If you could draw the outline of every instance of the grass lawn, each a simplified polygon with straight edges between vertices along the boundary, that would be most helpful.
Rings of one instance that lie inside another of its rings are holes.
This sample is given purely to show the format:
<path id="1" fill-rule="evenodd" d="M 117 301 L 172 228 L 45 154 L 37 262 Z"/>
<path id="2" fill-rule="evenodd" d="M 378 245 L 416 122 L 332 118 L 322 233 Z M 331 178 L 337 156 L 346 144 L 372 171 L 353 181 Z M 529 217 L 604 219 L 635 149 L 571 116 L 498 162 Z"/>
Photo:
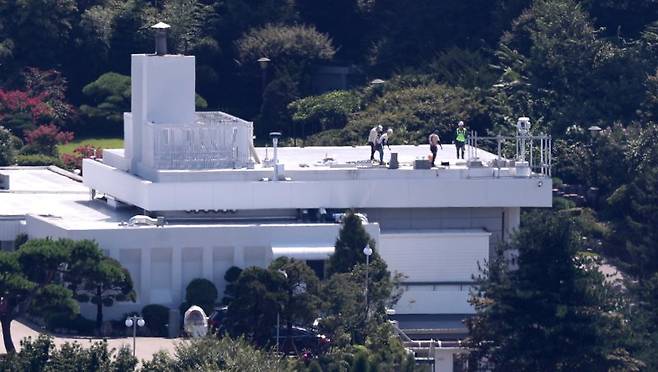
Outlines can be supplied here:
<path id="1" fill-rule="evenodd" d="M 87 138 L 85 139 L 77 139 L 67 144 L 62 145 L 58 145 L 59 154 L 72 153 L 75 148 L 82 145 L 88 144 L 105 149 L 123 148 L 123 138 Z"/>

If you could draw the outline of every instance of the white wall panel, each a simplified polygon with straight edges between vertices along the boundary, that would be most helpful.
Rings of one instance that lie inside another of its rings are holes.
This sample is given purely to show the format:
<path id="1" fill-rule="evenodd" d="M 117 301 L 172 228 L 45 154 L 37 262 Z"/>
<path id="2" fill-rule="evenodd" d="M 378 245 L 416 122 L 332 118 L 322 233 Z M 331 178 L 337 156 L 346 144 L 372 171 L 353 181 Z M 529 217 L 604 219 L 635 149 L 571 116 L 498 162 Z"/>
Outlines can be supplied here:
<path id="1" fill-rule="evenodd" d="M 489 233 L 481 231 L 466 231 L 427 232 L 401 233 L 382 233 L 380 239 L 380 253 L 387 263 L 390 270 L 406 274 L 405 282 L 432 282 L 471 281 L 472 275 L 478 273 L 478 262 L 482 263 L 489 258 Z"/>

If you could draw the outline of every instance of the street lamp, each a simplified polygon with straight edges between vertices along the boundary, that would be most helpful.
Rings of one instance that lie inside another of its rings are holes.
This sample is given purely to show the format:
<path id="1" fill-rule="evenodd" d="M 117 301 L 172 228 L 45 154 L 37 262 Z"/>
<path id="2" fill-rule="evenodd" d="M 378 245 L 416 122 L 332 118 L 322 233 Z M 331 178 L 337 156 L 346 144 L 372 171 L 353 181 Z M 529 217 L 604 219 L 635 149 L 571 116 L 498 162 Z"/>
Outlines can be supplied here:
<path id="1" fill-rule="evenodd" d="M 261 68 L 262 74 L 262 92 L 264 95 L 264 91 L 266 86 L 266 77 L 268 64 L 271 60 L 266 57 L 262 57 L 257 60 Z"/>
<path id="2" fill-rule="evenodd" d="M 277 307 L 277 316 L 276 337 L 276 349 L 277 353 L 279 351 L 280 331 L 280 307 Z M 287 281 L 288 277 L 288 276 L 286 271 L 282 269 L 278 269 L 277 272 L 283 276 Z"/>
<path id="3" fill-rule="evenodd" d="M 590 188 L 590 200 L 595 207 L 596 207 L 598 200 L 598 185 L 596 165 L 595 162 L 596 158 L 595 143 L 598 136 L 602 129 L 598 126 L 591 126 L 587 129 L 590 133 L 590 148 L 591 160 L 592 184 Z"/>
<path id="4" fill-rule="evenodd" d="M 125 322 L 126 327 L 130 328 L 131 326 L 133 329 L 133 357 L 135 357 L 136 345 L 136 331 L 138 326 L 142 328 L 145 324 L 145 323 L 144 319 L 140 316 L 134 315 L 128 317 Z"/>
<path id="5" fill-rule="evenodd" d="M 363 252 L 366 257 L 366 262 L 365 283 L 365 291 L 366 313 L 366 320 L 368 319 L 369 305 L 368 283 L 369 281 L 369 258 L 372 254 L 373 252 L 372 247 L 371 249 L 369 245 L 366 245 L 363 250 Z"/>

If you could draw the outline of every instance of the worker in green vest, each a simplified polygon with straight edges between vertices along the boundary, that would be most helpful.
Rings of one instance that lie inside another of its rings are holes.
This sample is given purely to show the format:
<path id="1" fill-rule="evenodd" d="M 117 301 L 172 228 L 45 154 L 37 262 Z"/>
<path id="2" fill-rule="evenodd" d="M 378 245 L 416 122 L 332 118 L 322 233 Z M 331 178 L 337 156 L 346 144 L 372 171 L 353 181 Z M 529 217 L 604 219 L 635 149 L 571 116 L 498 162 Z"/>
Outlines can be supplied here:
<path id="1" fill-rule="evenodd" d="M 458 126 L 456 130 L 456 136 L 455 145 L 457 153 L 457 159 L 460 159 L 460 149 L 461 151 L 461 159 L 464 159 L 466 136 L 467 132 L 463 121 L 459 121 Z"/>

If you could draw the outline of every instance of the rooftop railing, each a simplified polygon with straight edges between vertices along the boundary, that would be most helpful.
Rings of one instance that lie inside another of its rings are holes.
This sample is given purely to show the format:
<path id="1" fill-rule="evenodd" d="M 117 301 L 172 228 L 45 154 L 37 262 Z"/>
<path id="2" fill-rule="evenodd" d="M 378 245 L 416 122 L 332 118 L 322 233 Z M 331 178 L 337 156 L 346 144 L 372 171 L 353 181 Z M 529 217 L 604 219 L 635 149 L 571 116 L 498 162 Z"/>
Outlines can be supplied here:
<path id="1" fill-rule="evenodd" d="M 499 134 L 495 136 L 479 136 L 476 131 L 470 131 L 467 141 L 468 146 L 466 147 L 469 163 L 479 159 L 478 152 L 483 150 L 496 154 L 497 158 L 489 162 L 488 166 L 497 168 L 527 166 L 532 173 L 550 177 L 552 165 L 552 137 L 543 133 L 538 135 L 522 134 L 518 134 L 515 136 L 504 136 Z"/>

